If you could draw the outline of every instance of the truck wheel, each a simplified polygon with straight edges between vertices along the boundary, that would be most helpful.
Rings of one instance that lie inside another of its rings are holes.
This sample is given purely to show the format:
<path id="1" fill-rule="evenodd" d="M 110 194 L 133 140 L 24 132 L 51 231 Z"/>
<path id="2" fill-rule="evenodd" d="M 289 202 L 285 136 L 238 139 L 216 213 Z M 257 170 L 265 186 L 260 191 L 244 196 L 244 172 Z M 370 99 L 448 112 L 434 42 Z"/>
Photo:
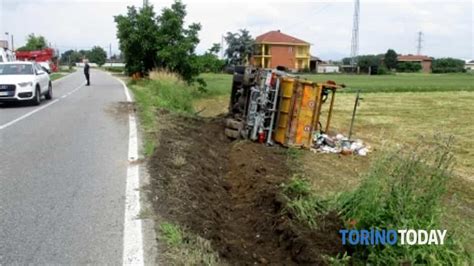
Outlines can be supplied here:
<path id="1" fill-rule="evenodd" d="M 53 95 L 52 86 L 51 81 L 48 86 L 48 90 L 45 96 L 45 97 L 47 100 L 51 100 L 53 97 Z"/>

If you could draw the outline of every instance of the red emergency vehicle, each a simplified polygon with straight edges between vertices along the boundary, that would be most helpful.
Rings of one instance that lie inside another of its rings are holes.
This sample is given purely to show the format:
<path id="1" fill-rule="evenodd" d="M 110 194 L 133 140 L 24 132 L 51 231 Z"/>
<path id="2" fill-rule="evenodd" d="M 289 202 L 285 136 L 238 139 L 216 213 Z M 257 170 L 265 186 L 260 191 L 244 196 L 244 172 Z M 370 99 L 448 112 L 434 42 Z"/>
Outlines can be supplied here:
<path id="1" fill-rule="evenodd" d="M 58 70 L 58 64 L 57 64 L 54 50 L 51 48 L 44 48 L 46 49 L 31 51 L 16 51 L 15 54 L 16 55 L 16 59 L 20 61 L 35 61 L 39 63 L 46 63 L 49 65 L 51 72 L 57 72 Z"/>

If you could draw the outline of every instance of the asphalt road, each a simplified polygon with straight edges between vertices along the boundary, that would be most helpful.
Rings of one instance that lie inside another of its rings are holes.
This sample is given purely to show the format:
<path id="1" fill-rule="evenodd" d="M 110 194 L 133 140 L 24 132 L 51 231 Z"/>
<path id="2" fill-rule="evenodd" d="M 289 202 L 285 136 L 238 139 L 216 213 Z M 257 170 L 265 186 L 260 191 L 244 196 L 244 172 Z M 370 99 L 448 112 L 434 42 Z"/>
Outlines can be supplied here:
<path id="1" fill-rule="evenodd" d="M 118 102 L 125 101 L 124 89 L 119 82 L 104 72 L 95 71 L 91 73 L 91 87 L 81 86 L 84 82 L 83 76 L 79 71 L 53 83 L 54 103 L 47 105 L 53 101 L 43 101 L 40 107 L 20 106 L 0 106 L 0 260 L 0 264 L 122 264 L 124 204 L 127 168 L 128 136 L 128 114 L 117 109 Z M 25 114 L 42 107 L 42 109 L 22 119 Z M 20 118 L 21 119 L 6 127 L 1 126 Z"/>

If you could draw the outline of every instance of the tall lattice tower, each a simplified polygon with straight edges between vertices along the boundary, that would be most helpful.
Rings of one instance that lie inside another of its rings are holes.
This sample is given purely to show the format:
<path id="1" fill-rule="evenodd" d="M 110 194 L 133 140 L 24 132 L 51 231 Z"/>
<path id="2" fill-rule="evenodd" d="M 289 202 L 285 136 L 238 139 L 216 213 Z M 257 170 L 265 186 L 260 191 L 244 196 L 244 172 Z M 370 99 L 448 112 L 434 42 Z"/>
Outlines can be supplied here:
<path id="1" fill-rule="evenodd" d="M 417 46 L 417 55 L 421 55 L 422 45 L 422 41 L 423 43 L 422 36 L 424 34 L 420 31 L 419 33 L 418 31 Z"/>
<path id="2" fill-rule="evenodd" d="M 357 62 L 358 51 L 359 41 L 359 15 L 360 5 L 359 0 L 355 0 L 354 10 L 353 21 L 353 29 L 352 33 L 351 50 L 351 66 L 355 66 Z"/>

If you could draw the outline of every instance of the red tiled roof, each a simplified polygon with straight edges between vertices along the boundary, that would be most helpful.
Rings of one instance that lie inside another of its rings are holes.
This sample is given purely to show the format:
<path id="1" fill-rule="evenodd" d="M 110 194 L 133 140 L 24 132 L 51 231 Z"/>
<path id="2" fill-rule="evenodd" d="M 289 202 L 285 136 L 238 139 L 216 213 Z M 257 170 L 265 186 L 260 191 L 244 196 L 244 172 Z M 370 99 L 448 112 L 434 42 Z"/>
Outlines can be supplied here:
<path id="1" fill-rule="evenodd" d="M 432 58 L 427 56 L 421 55 L 399 55 L 397 59 L 399 60 L 397 61 L 432 61 Z"/>
<path id="2" fill-rule="evenodd" d="M 256 43 L 268 42 L 273 43 L 284 43 L 305 44 L 309 44 L 309 43 L 299 39 L 286 34 L 282 33 L 278 30 L 276 31 L 270 31 L 264 34 L 260 35 L 256 37 Z"/>

